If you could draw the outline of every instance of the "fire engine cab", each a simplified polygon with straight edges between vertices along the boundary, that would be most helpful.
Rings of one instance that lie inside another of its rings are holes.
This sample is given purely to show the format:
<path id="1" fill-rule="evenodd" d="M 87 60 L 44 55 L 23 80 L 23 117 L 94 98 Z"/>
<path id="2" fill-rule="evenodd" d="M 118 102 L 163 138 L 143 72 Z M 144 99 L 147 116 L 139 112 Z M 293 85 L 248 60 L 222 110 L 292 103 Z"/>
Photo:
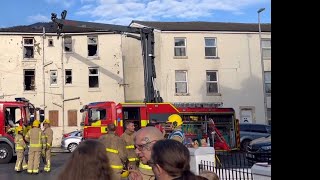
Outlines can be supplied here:
<path id="1" fill-rule="evenodd" d="M 10 162 L 13 156 L 16 156 L 14 140 L 15 134 L 15 127 L 20 126 L 24 126 L 24 133 L 26 133 L 28 129 L 27 127 L 32 119 L 32 116 L 34 116 L 35 109 L 34 105 L 30 103 L 28 99 L 22 98 L 15 98 L 15 101 L 0 101 L 0 164 Z"/>

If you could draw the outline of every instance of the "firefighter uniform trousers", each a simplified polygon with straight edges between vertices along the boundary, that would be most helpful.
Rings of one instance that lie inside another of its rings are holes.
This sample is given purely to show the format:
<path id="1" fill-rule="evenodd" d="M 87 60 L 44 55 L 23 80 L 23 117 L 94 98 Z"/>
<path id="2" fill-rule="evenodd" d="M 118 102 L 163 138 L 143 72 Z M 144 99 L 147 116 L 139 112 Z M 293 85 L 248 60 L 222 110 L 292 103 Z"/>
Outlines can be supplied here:
<path id="1" fill-rule="evenodd" d="M 41 129 L 37 127 L 33 127 L 33 128 L 29 130 L 27 134 L 25 139 L 30 142 L 30 144 L 28 156 L 28 163 L 27 172 L 30 173 L 39 173 L 39 171 L 40 157 L 43 146 L 44 145 L 46 144 L 45 139 L 45 137 Z"/>
<path id="2" fill-rule="evenodd" d="M 25 169 L 27 169 L 27 165 L 24 154 L 24 151 L 26 147 L 26 144 L 24 140 L 22 135 L 20 134 L 16 134 L 15 139 L 15 148 L 17 156 L 17 158 L 15 166 L 15 171 L 27 170 Z M 22 169 L 21 167 L 22 165 Z"/>
<path id="3" fill-rule="evenodd" d="M 143 180 L 155 180 L 155 176 L 152 170 L 152 167 L 148 165 L 146 165 L 141 162 L 140 162 L 139 166 L 139 170 L 143 178 Z"/>
<path id="4" fill-rule="evenodd" d="M 48 127 L 43 131 L 46 141 L 46 146 L 45 155 L 46 163 L 44 169 L 44 171 L 49 172 L 51 167 L 51 150 L 53 138 L 53 132 L 51 128 L 49 127 Z"/>
<path id="5" fill-rule="evenodd" d="M 113 171 L 112 180 L 120 180 L 121 178 L 121 174 L 123 170 L 123 161 L 124 163 L 127 159 L 127 153 L 125 147 L 125 142 L 121 138 L 117 136 L 113 133 L 112 132 L 108 132 L 108 134 L 104 135 L 103 135 L 98 139 L 105 145 L 106 149 L 107 156 L 109 159 L 109 161 L 111 165 L 111 167 Z"/>
<path id="6" fill-rule="evenodd" d="M 121 135 L 121 137 L 126 143 L 126 149 L 127 151 L 129 164 L 128 162 L 128 168 L 131 167 L 133 169 L 137 169 L 137 164 L 138 166 L 139 159 L 136 153 L 135 154 L 134 142 L 135 132 L 131 132 L 127 130 Z"/>

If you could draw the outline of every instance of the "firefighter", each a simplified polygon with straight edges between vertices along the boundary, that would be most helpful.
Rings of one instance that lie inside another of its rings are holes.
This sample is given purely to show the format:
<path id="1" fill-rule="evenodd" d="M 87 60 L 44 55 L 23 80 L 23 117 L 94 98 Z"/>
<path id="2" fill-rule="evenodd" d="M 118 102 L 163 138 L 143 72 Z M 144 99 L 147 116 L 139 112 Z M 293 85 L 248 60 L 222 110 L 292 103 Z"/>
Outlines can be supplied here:
<path id="1" fill-rule="evenodd" d="M 30 175 L 31 173 L 38 174 L 39 172 L 40 156 L 42 149 L 45 149 L 46 143 L 45 137 L 41 129 L 39 128 L 40 122 L 39 120 L 34 120 L 32 124 L 32 129 L 30 129 L 27 133 L 25 137 L 25 140 L 30 143 L 29 147 L 28 160 L 28 164 L 27 171 Z"/>
<path id="2" fill-rule="evenodd" d="M 26 148 L 26 144 L 23 137 L 23 130 L 22 126 L 18 126 L 17 129 L 16 127 L 17 133 L 15 137 L 15 149 L 17 156 L 16 164 L 15 167 L 15 171 L 20 172 L 21 170 L 21 164 L 22 166 L 22 170 L 26 170 L 27 168 L 27 164 L 25 159 L 24 152 Z"/>
<path id="3" fill-rule="evenodd" d="M 135 154 L 134 143 L 135 131 L 135 127 L 133 122 L 127 121 L 125 124 L 125 128 L 126 128 L 125 132 L 121 135 L 121 137 L 126 143 L 126 148 L 128 156 L 128 168 L 132 169 L 136 169 L 139 160 L 136 153 Z"/>
<path id="4" fill-rule="evenodd" d="M 107 134 L 103 135 L 99 137 L 99 141 L 100 141 L 104 144 L 106 148 L 106 152 L 109 159 L 110 164 L 113 171 L 113 177 L 112 179 L 120 180 L 122 172 L 124 172 L 123 169 L 127 161 L 127 157 L 126 144 L 124 140 L 120 137 L 115 134 L 116 127 L 113 123 L 107 125 L 108 130 Z"/>
<path id="5" fill-rule="evenodd" d="M 50 120 L 46 119 L 43 122 L 44 130 L 43 132 L 46 139 L 46 149 L 44 149 L 45 153 L 44 151 L 43 155 L 45 158 L 45 163 L 44 171 L 48 172 L 50 171 L 51 163 L 51 150 L 53 138 L 53 131 L 50 127 Z"/>
<path id="6" fill-rule="evenodd" d="M 185 136 L 182 130 L 182 126 L 183 122 L 181 117 L 177 114 L 173 114 L 168 117 L 167 123 L 170 124 L 170 128 L 173 130 L 172 133 L 169 134 L 168 139 L 173 139 L 178 141 L 182 143 L 186 142 L 185 141 Z"/>

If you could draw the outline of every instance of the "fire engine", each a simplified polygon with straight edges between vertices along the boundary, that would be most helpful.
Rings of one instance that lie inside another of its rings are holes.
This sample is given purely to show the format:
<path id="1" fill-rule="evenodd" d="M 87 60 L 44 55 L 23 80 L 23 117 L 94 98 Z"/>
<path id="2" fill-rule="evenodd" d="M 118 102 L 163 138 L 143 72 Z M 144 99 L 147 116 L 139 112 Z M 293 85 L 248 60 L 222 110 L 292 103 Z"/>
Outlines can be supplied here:
<path id="1" fill-rule="evenodd" d="M 16 156 L 14 138 L 16 132 L 14 127 L 19 126 L 25 126 L 23 131 L 25 135 L 29 127 L 30 121 L 33 119 L 34 113 L 36 109 L 33 104 L 30 103 L 28 99 L 22 98 L 15 98 L 15 101 L 0 101 L 0 164 L 10 162 L 13 156 Z"/>
<path id="2" fill-rule="evenodd" d="M 120 136 L 126 129 L 122 126 L 126 121 L 130 121 L 134 122 L 137 130 L 146 126 L 150 119 L 156 119 L 160 122 L 164 123 L 171 114 L 177 114 L 181 115 L 184 121 L 183 129 L 188 139 L 198 139 L 207 138 L 212 135 L 208 132 L 208 123 L 209 119 L 213 119 L 215 123 L 215 130 L 218 137 L 214 142 L 214 148 L 228 150 L 234 148 L 238 148 L 240 143 L 238 139 L 239 131 L 233 108 L 221 108 L 211 103 L 190 103 L 180 104 L 164 103 L 159 91 L 156 91 L 153 84 L 156 77 L 154 61 L 154 35 L 153 28 L 145 27 L 141 28 L 135 27 L 87 22 L 68 20 L 65 19 L 67 12 L 65 9 L 61 14 L 60 20 L 55 13 L 51 13 L 51 19 L 57 26 L 58 38 L 64 26 L 70 26 L 82 28 L 89 28 L 104 31 L 109 31 L 121 34 L 125 34 L 129 37 L 134 38 L 141 41 L 144 70 L 144 86 L 145 98 L 143 102 L 139 103 L 116 103 L 111 101 L 97 102 L 93 102 L 86 105 L 79 111 L 83 113 L 82 123 L 84 139 L 91 138 L 98 138 L 103 134 L 107 133 L 107 124 L 114 123 L 117 125 L 117 132 Z M 223 144 L 222 146 L 218 143 Z"/>

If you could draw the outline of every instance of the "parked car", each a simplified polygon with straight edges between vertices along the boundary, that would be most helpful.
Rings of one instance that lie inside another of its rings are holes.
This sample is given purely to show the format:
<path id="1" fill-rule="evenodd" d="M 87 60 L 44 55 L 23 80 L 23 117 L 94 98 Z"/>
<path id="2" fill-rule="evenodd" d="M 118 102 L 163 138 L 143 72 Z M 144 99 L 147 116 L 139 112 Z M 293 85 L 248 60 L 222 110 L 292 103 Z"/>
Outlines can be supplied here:
<path id="1" fill-rule="evenodd" d="M 248 146 L 248 150 L 246 153 L 246 158 L 247 158 L 249 162 L 253 163 L 260 162 L 266 162 L 269 164 L 271 164 L 271 134 L 270 136 L 259 138 L 252 141 L 250 143 Z"/>
<path id="2" fill-rule="evenodd" d="M 243 123 L 241 124 L 240 125 L 240 146 L 243 151 L 247 151 L 247 148 L 250 142 L 255 139 L 268 136 L 271 135 L 271 126 L 269 125 L 261 124 Z"/>
<path id="3" fill-rule="evenodd" d="M 69 133 L 63 134 L 63 136 L 61 142 L 61 148 L 62 148 L 69 151 L 69 152 L 73 152 L 77 147 L 82 140 L 82 131 L 78 130 L 77 131 L 73 131 Z"/>

